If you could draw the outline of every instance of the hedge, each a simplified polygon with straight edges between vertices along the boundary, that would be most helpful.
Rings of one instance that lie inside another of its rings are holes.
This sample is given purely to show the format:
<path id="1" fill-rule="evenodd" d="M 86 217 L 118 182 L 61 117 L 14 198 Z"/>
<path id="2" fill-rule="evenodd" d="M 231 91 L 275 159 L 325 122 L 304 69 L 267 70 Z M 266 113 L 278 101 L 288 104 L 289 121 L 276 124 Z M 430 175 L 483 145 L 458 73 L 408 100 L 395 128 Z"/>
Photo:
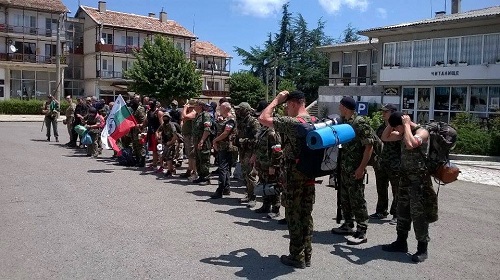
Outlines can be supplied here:
<path id="1" fill-rule="evenodd" d="M 0 114 L 19 115 L 37 115 L 42 114 L 42 108 L 45 101 L 39 100 L 28 100 L 11 99 L 7 100 L 0 101 Z M 68 102 L 64 101 L 61 104 L 61 111 L 63 115 L 68 106 Z"/>

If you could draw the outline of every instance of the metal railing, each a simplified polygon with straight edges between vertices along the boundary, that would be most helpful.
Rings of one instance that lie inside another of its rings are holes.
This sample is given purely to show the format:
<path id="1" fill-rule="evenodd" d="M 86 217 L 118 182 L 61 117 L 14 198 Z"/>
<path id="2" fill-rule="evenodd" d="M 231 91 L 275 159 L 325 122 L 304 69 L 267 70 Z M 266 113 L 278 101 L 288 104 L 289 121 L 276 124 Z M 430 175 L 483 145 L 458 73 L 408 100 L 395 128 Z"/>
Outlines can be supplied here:
<path id="1" fill-rule="evenodd" d="M 21 26 L 2 24 L 0 24 L 0 32 L 12 33 L 17 34 L 21 34 L 39 36 L 53 37 L 57 36 L 57 30 L 55 29 L 50 29 L 33 27 Z M 60 33 L 63 34 L 63 32 Z"/>
<path id="2" fill-rule="evenodd" d="M 97 71 L 97 77 L 99 77 L 105 79 L 122 79 L 123 77 L 123 72 L 114 71 L 100 70 L 102 71 Z"/>
<path id="3" fill-rule="evenodd" d="M 98 52 L 111 52 L 118 53 L 133 54 L 135 49 L 135 51 L 140 51 L 140 48 L 136 46 L 126 46 L 118 45 L 106 44 L 96 43 L 95 47 L 95 51 Z"/>
<path id="4" fill-rule="evenodd" d="M 341 77 L 339 78 L 329 78 L 329 85 L 332 86 L 361 86 L 372 85 L 376 85 L 376 80 L 370 77 Z"/>
<path id="5" fill-rule="evenodd" d="M 27 63 L 48 64 L 56 64 L 56 56 L 42 56 L 31 54 L 9 53 L 0 53 L 0 61 L 4 61 L 21 62 Z M 65 57 L 61 57 L 61 62 L 62 64 L 66 64 L 66 59 Z"/>

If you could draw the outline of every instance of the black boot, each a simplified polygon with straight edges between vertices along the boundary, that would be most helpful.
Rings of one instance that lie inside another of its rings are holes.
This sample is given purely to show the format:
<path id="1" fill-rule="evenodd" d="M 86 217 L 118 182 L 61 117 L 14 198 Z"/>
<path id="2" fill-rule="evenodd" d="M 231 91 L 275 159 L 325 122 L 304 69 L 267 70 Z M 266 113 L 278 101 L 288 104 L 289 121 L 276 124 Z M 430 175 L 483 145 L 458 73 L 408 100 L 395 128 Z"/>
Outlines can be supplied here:
<path id="1" fill-rule="evenodd" d="M 311 256 L 310 252 L 308 255 L 306 252 L 305 257 L 305 263 L 306 267 L 310 267 L 311 265 Z"/>
<path id="2" fill-rule="evenodd" d="M 222 190 L 219 189 L 218 188 L 214 194 L 210 196 L 210 199 L 219 199 L 223 197 L 223 193 Z"/>
<path id="3" fill-rule="evenodd" d="M 416 253 L 412 255 L 412 261 L 417 262 L 422 262 L 426 260 L 428 256 L 427 251 L 428 243 L 426 242 L 420 242 L 419 240 L 417 247 L 417 251 Z"/>
<path id="4" fill-rule="evenodd" d="M 271 209 L 271 205 L 266 203 L 262 203 L 264 204 L 259 208 L 255 210 L 255 213 L 269 213 Z"/>
<path id="5" fill-rule="evenodd" d="M 391 244 L 383 245 L 382 244 L 382 249 L 383 251 L 392 252 L 402 252 L 406 253 L 408 251 L 408 247 L 407 243 L 408 233 L 406 232 L 398 232 L 396 241 L 392 242 Z"/>

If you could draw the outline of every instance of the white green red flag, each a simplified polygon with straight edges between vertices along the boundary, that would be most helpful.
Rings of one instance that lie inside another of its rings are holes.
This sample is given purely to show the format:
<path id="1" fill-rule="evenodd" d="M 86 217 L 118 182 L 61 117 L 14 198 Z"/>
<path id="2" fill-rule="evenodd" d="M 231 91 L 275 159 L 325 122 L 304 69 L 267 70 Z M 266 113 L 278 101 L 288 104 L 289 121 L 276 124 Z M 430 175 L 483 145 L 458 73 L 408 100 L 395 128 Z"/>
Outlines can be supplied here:
<path id="1" fill-rule="evenodd" d="M 119 147 L 117 146 L 116 141 L 120 138 L 124 136 L 129 132 L 131 128 L 135 127 L 137 123 L 135 119 L 127 106 L 125 101 L 120 94 L 115 101 L 112 109 L 106 120 L 106 125 L 103 129 L 101 136 L 102 144 L 103 148 L 108 149 L 112 149 L 120 155 L 121 152 Z"/>

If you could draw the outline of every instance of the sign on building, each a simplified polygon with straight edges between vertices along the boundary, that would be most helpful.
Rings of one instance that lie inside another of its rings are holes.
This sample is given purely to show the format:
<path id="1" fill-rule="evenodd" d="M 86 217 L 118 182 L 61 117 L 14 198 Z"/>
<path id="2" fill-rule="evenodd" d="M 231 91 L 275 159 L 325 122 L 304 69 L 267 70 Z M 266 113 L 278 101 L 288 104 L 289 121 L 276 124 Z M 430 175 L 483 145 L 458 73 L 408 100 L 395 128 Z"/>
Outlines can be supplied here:
<path id="1" fill-rule="evenodd" d="M 368 102 L 357 102 L 356 107 L 356 111 L 358 115 L 362 115 L 364 116 L 368 115 Z"/>

